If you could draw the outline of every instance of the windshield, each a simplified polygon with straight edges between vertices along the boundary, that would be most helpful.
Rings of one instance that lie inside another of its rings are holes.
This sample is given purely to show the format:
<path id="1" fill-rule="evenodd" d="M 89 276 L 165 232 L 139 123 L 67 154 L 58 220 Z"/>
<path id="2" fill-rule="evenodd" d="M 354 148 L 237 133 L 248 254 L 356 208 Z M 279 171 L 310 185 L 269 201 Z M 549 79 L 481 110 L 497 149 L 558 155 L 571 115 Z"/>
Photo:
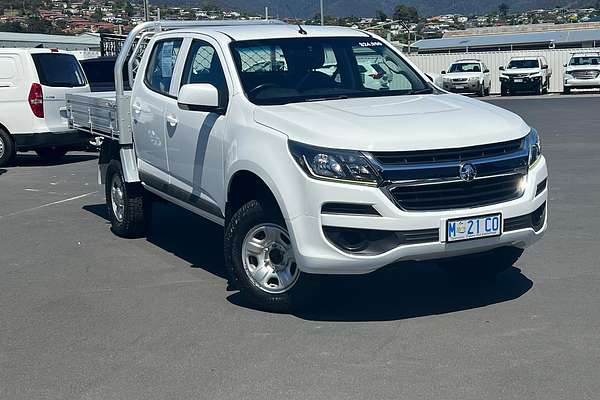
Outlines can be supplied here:
<path id="1" fill-rule="evenodd" d="M 508 66 L 508 69 L 527 68 L 539 68 L 539 65 L 538 60 L 534 59 L 530 60 L 511 60 Z"/>
<path id="2" fill-rule="evenodd" d="M 32 55 L 38 74 L 41 85 L 52 87 L 78 87 L 86 85 L 86 81 L 85 76 L 77 60 L 73 55 L 67 54 L 45 53 L 32 54 Z"/>
<path id="3" fill-rule="evenodd" d="M 398 55 L 377 39 L 363 38 L 308 38 L 272 39 L 234 42 L 231 46 L 237 69 L 247 96 L 253 103 L 264 105 L 284 104 L 293 102 L 314 101 L 355 97 L 369 97 L 433 93 L 433 89 Z"/>
<path id="4" fill-rule="evenodd" d="M 449 70 L 450 73 L 459 72 L 481 72 L 481 67 L 479 63 L 458 63 L 452 65 Z"/>
<path id="5" fill-rule="evenodd" d="M 571 59 L 570 64 L 571 65 L 575 66 L 590 65 L 600 65 L 600 56 L 576 56 Z"/>

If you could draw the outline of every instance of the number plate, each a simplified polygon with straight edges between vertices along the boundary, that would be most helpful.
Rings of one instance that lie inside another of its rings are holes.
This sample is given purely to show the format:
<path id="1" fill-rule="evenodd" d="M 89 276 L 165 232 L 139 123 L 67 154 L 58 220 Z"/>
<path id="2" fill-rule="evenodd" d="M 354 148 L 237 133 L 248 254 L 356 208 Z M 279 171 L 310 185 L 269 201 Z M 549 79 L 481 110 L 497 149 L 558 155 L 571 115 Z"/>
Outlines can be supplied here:
<path id="1" fill-rule="evenodd" d="M 455 89 L 463 89 L 466 88 L 462 85 L 457 85 L 456 84 Z"/>
<path id="2" fill-rule="evenodd" d="M 523 79 L 517 78 L 515 78 L 514 81 L 516 83 L 522 83 L 523 81 Z"/>
<path id="3" fill-rule="evenodd" d="M 446 225 L 447 241 L 451 242 L 497 236 L 501 235 L 502 218 L 501 214 L 492 214 L 494 215 L 478 216 L 476 217 L 448 220 Z"/>

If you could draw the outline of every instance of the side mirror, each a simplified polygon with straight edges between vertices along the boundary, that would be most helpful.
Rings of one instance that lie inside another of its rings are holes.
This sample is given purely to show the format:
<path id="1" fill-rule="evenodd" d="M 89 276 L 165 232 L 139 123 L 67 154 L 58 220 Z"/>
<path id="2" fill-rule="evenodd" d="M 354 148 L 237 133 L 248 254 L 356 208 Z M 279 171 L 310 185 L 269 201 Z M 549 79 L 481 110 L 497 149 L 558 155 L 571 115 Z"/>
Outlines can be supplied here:
<path id="1" fill-rule="evenodd" d="M 180 108 L 194 111 L 215 112 L 223 115 L 224 111 L 219 104 L 219 96 L 217 88 L 210 84 L 200 83 L 198 84 L 186 84 L 180 88 L 178 99 L 178 104 Z"/>
<path id="2" fill-rule="evenodd" d="M 440 72 L 442 73 L 440 74 L 446 74 L 446 71 L 444 70 Z"/>
<path id="3" fill-rule="evenodd" d="M 488 73 L 491 71 L 488 69 L 486 69 L 482 72 L 484 73 Z"/>
<path id="4" fill-rule="evenodd" d="M 499 69 L 500 71 L 504 71 L 505 69 L 505 67 L 504 66 L 500 66 Z"/>
<path id="5" fill-rule="evenodd" d="M 547 65 L 542 65 L 542 69 L 547 69 L 550 67 Z"/>
<path id="6" fill-rule="evenodd" d="M 566 68 L 567 66 L 567 64 L 562 65 Z"/>

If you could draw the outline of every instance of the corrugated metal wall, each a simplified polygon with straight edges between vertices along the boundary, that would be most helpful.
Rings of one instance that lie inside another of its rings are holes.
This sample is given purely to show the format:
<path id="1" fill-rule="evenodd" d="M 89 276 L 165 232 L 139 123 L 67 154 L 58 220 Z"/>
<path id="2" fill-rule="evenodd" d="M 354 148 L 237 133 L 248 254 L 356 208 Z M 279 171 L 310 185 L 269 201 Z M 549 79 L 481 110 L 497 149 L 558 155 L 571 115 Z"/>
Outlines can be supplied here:
<path id="1" fill-rule="evenodd" d="M 598 52 L 598 48 L 584 49 L 580 48 L 573 49 L 556 49 L 540 50 L 493 52 L 476 52 L 453 54 L 415 54 L 409 55 L 410 59 L 426 73 L 439 75 L 442 70 L 447 70 L 450 65 L 458 59 L 471 58 L 481 59 L 490 69 L 492 76 L 492 93 L 500 93 L 500 85 L 499 78 L 500 74 L 499 67 L 506 65 L 511 57 L 516 56 L 545 56 L 551 69 L 553 70 L 550 87 L 550 91 L 555 92 L 562 92 L 563 88 L 562 82 L 564 70 L 564 64 L 568 62 L 571 53 L 575 52 L 590 51 Z"/>

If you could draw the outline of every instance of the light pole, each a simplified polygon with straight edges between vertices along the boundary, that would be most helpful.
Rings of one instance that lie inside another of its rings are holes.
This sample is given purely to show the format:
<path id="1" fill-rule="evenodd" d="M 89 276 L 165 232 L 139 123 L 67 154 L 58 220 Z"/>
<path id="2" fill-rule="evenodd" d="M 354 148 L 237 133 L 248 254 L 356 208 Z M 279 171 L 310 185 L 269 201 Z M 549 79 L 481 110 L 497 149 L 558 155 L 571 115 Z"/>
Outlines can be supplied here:
<path id="1" fill-rule="evenodd" d="M 320 0 L 320 8 L 321 26 L 325 25 L 324 24 L 324 9 L 323 0 Z"/>

